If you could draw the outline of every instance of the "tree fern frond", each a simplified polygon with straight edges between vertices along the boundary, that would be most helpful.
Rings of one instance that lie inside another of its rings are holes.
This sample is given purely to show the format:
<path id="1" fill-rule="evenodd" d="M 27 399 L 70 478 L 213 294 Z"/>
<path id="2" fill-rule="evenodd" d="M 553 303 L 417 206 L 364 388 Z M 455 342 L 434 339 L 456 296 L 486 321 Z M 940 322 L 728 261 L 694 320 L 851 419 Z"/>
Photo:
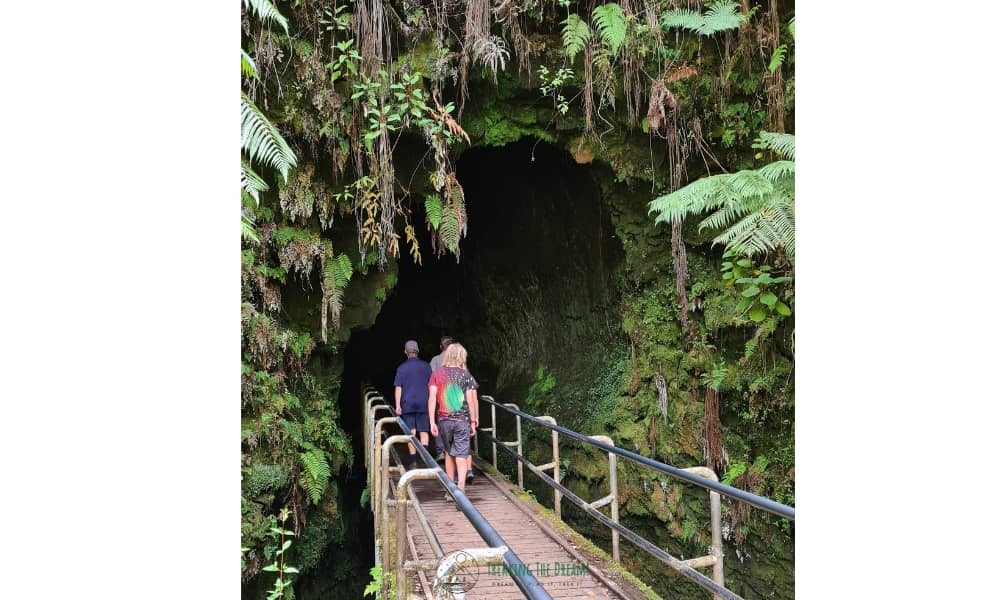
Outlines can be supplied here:
<path id="1" fill-rule="evenodd" d="M 729 174 L 720 174 L 699 179 L 684 187 L 671 193 L 658 197 L 649 203 L 649 213 L 660 212 L 655 223 L 682 221 L 685 217 L 699 214 L 718 208 L 724 202 L 725 196 L 729 191 Z"/>
<path id="2" fill-rule="evenodd" d="M 431 194 L 426 197 L 424 202 L 427 220 L 433 230 L 437 230 L 440 223 L 442 211 L 442 206 L 440 197 L 436 194 Z"/>
<path id="3" fill-rule="evenodd" d="M 692 10 L 686 9 L 668 10 L 661 15 L 661 27 L 665 30 L 672 28 L 678 28 L 688 30 L 704 36 L 712 35 L 721 31 L 738 28 L 745 20 L 745 15 L 739 13 L 739 4 L 732 2 L 721 2 L 708 9 L 704 15 Z"/>
<path id="4" fill-rule="evenodd" d="M 242 147 L 247 153 L 251 160 L 256 160 L 279 170 L 286 181 L 290 169 L 296 165 L 296 158 L 293 152 L 277 129 L 255 105 L 245 93 L 241 93 L 241 123 Z"/>
<path id="5" fill-rule="evenodd" d="M 269 0 L 244 0 L 243 3 L 245 8 L 256 14 L 264 23 L 271 22 L 277 23 L 288 34 L 288 29 L 287 20 Z"/>
<path id="6" fill-rule="evenodd" d="M 721 31 L 738 28 L 745 21 L 745 15 L 739 12 L 740 5 L 735 2 L 720 2 L 709 8 L 705 14 L 705 27 L 699 32 L 703 35 L 709 35 Z"/>
<path id="7" fill-rule="evenodd" d="M 241 237 L 255 243 L 259 243 L 259 238 L 257 234 L 255 225 L 252 220 L 245 215 L 241 215 Z"/>
<path id="8" fill-rule="evenodd" d="M 795 160 L 795 138 L 794 134 L 768 132 L 761 131 L 753 146 L 760 149 L 766 149 L 774 152 L 784 159 L 791 160 Z"/>
<path id="9" fill-rule="evenodd" d="M 785 44 L 780 44 L 775 50 L 771 58 L 768 69 L 770 73 L 774 73 L 783 63 L 786 55 L 787 47 Z"/>
<path id="10" fill-rule="evenodd" d="M 246 160 L 242 160 L 241 183 L 242 191 L 246 192 L 255 202 L 259 204 L 259 194 L 268 190 L 270 188 L 259 175 L 255 173 Z"/>
<path id="11" fill-rule="evenodd" d="M 704 24 L 704 19 L 701 13 L 688 9 L 678 9 L 664 12 L 661 16 L 661 27 L 665 30 L 672 28 L 676 28 L 688 30 L 696 33 L 701 29 Z"/>
<path id="12" fill-rule="evenodd" d="M 241 58 L 241 70 L 244 76 L 254 79 L 258 79 L 258 76 L 255 63 L 250 55 L 246 51 L 241 48 L 242 57 Z"/>
<path id="13" fill-rule="evenodd" d="M 616 3 L 607 3 L 595 8 L 592 15 L 592 21 L 603 42 L 609 49 L 612 55 L 616 54 L 625 41 L 627 31 L 625 17 L 621 7 Z"/>
<path id="14" fill-rule="evenodd" d="M 782 178 L 786 177 L 793 176 L 795 171 L 795 162 L 787 160 L 780 160 L 768 164 L 760 168 L 758 171 L 764 178 L 773 183 Z"/>
<path id="15" fill-rule="evenodd" d="M 795 17 L 793 16 L 790 20 L 788 26 L 789 31 L 792 37 L 793 41 L 795 40 Z"/>
<path id="16" fill-rule="evenodd" d="M 577 14 L 570 14 L 563 22 L 562 38 L 565 55 L 572 62 L 576 54 L 582 51 L 589 40 L 591 36 L 591 30 L 587 23 L 580 18 Z"/>

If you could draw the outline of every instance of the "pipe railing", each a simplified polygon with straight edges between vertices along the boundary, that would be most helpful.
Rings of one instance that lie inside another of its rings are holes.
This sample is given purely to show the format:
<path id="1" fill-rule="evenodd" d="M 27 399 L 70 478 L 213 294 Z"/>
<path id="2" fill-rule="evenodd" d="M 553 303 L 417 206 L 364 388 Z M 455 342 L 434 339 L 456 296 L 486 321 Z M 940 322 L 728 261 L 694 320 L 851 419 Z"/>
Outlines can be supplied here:
<path id="1" fill-rule="evenodd" d="M 372 389 L 366 388 L 363 393 L 364 403 L 366 448 L 371 506 L 374 518 L 376 542 L 375 552 L 377 565 L 388 561 L 395 573 L 397 599 L 405 599 L 408 576 L 417 570 L 426 569 L 431 561 L 405 561 L 407 508 L 416 497 L 410 484 L 414 479 L 437 478 L 473 527 L 486 543 L 489 548 L 464 550 L 466 554 L 483 558 L 483 564 L 503 564 L 517 586 L 526 597 L 532 600 L 552 600 L 550 596 L 494 528 L 474 506 L 465 494 L 446 474 L 414 435 L 393 435 L 382 441 L 383 427 L 394 422 L 404 433 L 410 430 L 401 418 L 395 415 L 382 396 Z M 412 443 L 423 461 L 429 468 L 407 471 L 402 466 L 390 466 L 390 457 L 395 454 L 393 445 L 404 442 Z M 390 508 L 395 509 L 395 548 L 383 548 L 381 544 L 387 540 L 390 532 Z M 389 498 L 390 472 L 401 474 L 393 499 Z M 393 416 L 376 419 L 377 413 L 387 408 Z M 438 573 L 445 566 L 449 556 L 438 559 Z M 442 582 L 436 582 L 436 593 L 442 593 Z M 385 557 L 386 551 L 391 551 L 395 556 Z"/>
<path id="2" fill-rule="evenodd" d="M 795 508 L 791 507 L 740 489 L 717 482 L 624 449 L 607 444 L 588 436 L 546 421 L 539 417 L 533 416 L 516 409 L 509 408 L 507 404 L 499 404 L 489 396 L 480 397 L 493 407 L 500 407 L 513 414 L 520 419 L 524 419 L 610 453 L 627 458 L 644 466 L 706 489 L 717 492 L 732 499 L 741 501 L 772 514 L 794 521 L 795 517 Z"/>
<path id="3" fill-rule="evenodd" d="M 559 426 L 551 416 L 534 416 L 523 412 L 514 404 L 497 402 L 490 396 L 482 396 L 483 400 L 491 405 L 492 427 L 478 429 L 493 441 L 494 463 L 497 468 L 495 453 L 497 444 L 514 457 L 518 467 L 518 485 L 523 489 L 522 467 L 526 466 L 553 488 L 555 514 L 561 518 L 561 499 L 564 494 L 591 516 L 608 526 L 612 533 L 612 553 L 614 560 L 619 561 L 619 536 L 623 535 L 642 549 L 652 554 L 702 587 L 712 592 L 715 598 L 739 598 L 724 587 L 723 552 L 721 534 L 721 495 L 725 495 L 794 521 L 794 509 L 765 498 L 719 483 L 717 474 L 711 469 L 702 466 L 680 469 L 616 447 L 612 439 L 604 435 L 588 436 Z M 681 561 L 621 525 L 618 519 L 617 460 L 619 454 L 640 464 L 707 489 L 709 493 L 712 535 L 712 542 L 709 555 Z M 559 433 L 564 434 L 608 453 L 610 495 L 589 503 L 574 495 L 560 483 L 558 469 Z M 552 430 L 553 440 L 553 462 L 537 465 L 532 464 L 521 452 L 522 445 L 521 418 Z M 517 420 L 517 439 L 511 442 L 500 441 L 495 436 L 497 428 L 496 410 L 498 406 L 514 415 Z M 710 567 L 714 568 L 711 580 L 692 569 Z M 606 516 L 597 509 L 611 505 L 611 518 Z M 553 469 L 553 478 L 543 472 Z M 515 453 L 510 447 L 518 447 Z"/>

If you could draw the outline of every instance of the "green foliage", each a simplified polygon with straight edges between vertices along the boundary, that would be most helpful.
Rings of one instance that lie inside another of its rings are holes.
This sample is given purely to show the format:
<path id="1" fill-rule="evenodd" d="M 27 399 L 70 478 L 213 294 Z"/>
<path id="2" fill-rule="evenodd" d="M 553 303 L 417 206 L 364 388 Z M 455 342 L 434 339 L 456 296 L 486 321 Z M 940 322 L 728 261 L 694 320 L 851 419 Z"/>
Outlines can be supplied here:
<path id="1" fill-rule="evenodd" d="M 724 361 L 719 361 L 713 368 L 702 375 L 702 383 L 707 387 L 717 392 L 721 390 L 729 372 L 727 367 Z"/>
<path id="2" fill-rule="evenodd" d="M 242 147 L 251 159 L 261 162 L 278 170 L 287 182 L 289 170 L 296 165 L 296 158 L 293 152 L 276 128 L 256 106 L 245 93 L 241 93 L 241 125 Z"/>
<path id="3" fill-rule="evenodd" d="M 284 524 L 290 514 L 288 508 L 283 508 L 280 513 L 277 526 L 271 527 L 270 531 L 272 539 L 277 539 L 279 546 L 273 552 L 273 562 L 267 566 L 263 567 L 261 571 L 277 573 L 276 579 L 266 600 L 282 600 L 294 598 L 292 587 L 293 579 L 285 576 L 299 573 L 297 568 L 285 564 L 284 555 L 293 543 L 290 539 L 285 539 L 286 536 L 295 536 L 294 532 L 284 529 Z"/>
<path id="4" fill-rule="evenodd" d="M 241 70 L 244 76 L 254 79 L 258 79 L 258 76 L 255 63 L 250 55 L 246 51 L 241 48 Z"/>
<path id="5" fill-rule="evenodd" d="M 563 22 L 562 38 L 563 42 L 564 52 L 568 59 L 572 62 L 575 56 L 583 50 L 591 35 L 591 30 L 587 23 L 580 18 L 577 14 L 570 14 Z"/>
<path id="6" fill-rule="evenodd" d="M 265 23 L 274 23 L 280 26 L 287 35 L 288 29 L 287 20 L 269 0 L 243 0 L 244 7 L 248 10 L 254 13 Z"/>
<path id="7" fill-rule="evenodd" d="M 572 69 L 561 67 L 553 74 L 546 66 L 541 65 L 538 70 L 538 75 L 541 82 L 540 90 L 544 96 L 552 96 L 554 105 L 560 114 L 565 115 L 569 109 L 568 100 L 561 94 L 561 87 L 575 78 Z"/>
<path id="8" fill-rule="evenodd" d="M 770 60 L 768 68 L 770 73 L 774 73 L 783 63 L 785 59 L 787 48 L 786 44 L 780 44 L 775 50 Z"/>
<path id="9" fill-rule="evenodd" d="M 291 474 L 289 470 L 280 464 L 271 464 L 255 462 L 243 472 L 243 487 L 246 493 L 252 496 L 258 496 L 263 493 L 278 489 L 289 484 L 291 480 Z"/>
<path id="10" fill-rule="evenodd" d="M 724 1 L 709 8 L 704 15 L 696 11 L 688 9 L 679 9 L 667 11 L 661 15 L 661 25 L 665 31 L 670 28 L 681 28 L 705 36 L 712 35 L 719 32 L 738 28 L 744 21 L 746 17 L 739 12 L 739 3 Z"/>
<path id="11" fill-rule="evenodd" d="M 529 387 L 525 400 L 525 407 L 531 411 L 543 408 L 545 400 L 548 398 L 548 394 L 554 389 L 556 382 L 554 375 L 551 371 L 547 372 L 544 366 L 539 366 L 535 375 L 535 380 Z"/>
<path id="12" fill-rule="evenodd" d="M 375 599 L 378 600 L 381 598 L 381 589 L 382 591 L 384 577 L 382 567 L 381 565 L 376 565 L 369 570 L 371 579 L 363 591 L 364 596 L 374 595 Z"/>
<path id="13" fill-rule="evenodd" d="M 331 476 L 331 471 L 328 463 L 322 451 L 315 449 L 300 454 L 303 471 L 300 477 L 300 482 L 303 486 L 308 491 L 313 502 L 318 503 L 324 492 Z"/>
<path id="14" fill-rule="evenodd" d="M 711 229 L 722 231 L 713 241 L 738 254 L 753 256 L 781 249 L 794 261 L 795 236 L 794 215 L 794 161 L 776 161 L 757 170 L 745 170 L 730 174 L 722 174 L 702 178 L 676 191 L 657 198 L 649 203 L 650 213 L 659 213 L 654 222 L 678 222 L 689 216 L 710 212 L 699 224 L 699 230 Z M 784 156 L 794 157 L 794 136 L 790 134 L 775 134 L 763 132 L 758 142 L 758 147 L 773 150 Z"/>
<path id="15" fill-rule="evenodd" d="M 607 3 L 595 8 L 592 15 L 594 25 L 600 36 L 602 42 L 609 50 L 612 56 L 617 54 L 619 50 L 625 42 L 627 33 L 625 17 L 621 7 L 616 3 Z"/>
<path id="16" fill-rule="evenodd" d="M 736 309 L 742 314 L 746 314 L 754 323 L 761 323 L 766 319 L 778 316 L 790 316 L 791 310 L 774 292 L 781 293 L 782 285 L 792 281 L 790 276 L 772 276 L 772 266 L 766 265 L 755 266 L 749 258 L 738 258 L 730 252 L 722 264 L 722 278 L 728 286 L 735 286 L 739 293 L 740 299 Z"/>
<path id="17" fill-rule="evenodd" d="M 434 230 L 438 229 L 441 221 L 442 213 L 442 205 L 440 196 L 436 194 L 429 194 L 424 201 L 426 216 L 428 222 Z"/>

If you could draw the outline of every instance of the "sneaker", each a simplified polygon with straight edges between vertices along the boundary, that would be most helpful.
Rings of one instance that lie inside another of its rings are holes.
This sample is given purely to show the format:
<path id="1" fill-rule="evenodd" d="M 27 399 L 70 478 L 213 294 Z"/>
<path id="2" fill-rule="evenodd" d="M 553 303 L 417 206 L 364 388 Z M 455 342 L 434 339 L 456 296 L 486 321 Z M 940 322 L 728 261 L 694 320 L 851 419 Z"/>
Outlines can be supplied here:
<path id="1" fill-rule="evenodd" d="M 466 480 L 466 484 L 468 484 L 472 483 L 474 479 L 474 475 L 472 470 L 468 470 L 470 471 L 467 471 Z"/>

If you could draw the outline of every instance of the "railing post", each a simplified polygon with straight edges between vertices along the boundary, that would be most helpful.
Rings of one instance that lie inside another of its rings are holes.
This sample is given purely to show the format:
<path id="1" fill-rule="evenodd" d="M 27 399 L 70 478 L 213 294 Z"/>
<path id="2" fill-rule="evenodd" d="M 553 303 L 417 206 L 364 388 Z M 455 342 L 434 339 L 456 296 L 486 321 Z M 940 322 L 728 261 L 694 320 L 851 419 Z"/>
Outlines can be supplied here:
<path id="1" fill-rule="evenodd" d="M 515 415 L 516 421 L 516 440 L 517 454 L 523 456 L 521 425 L 521 418 L 519 415 Z M 516 461 L 517 465 L 518 485 L 520 489 L 524 490 L 523 477 L 523 465 L 520 461 Z M 511 407 L 519 411 L 518 405 L 511 403 L 504 403 L 504 406 Z"/>
<path id="2" fill-rule="evenodd" d="M 411 482 L 418 479 L 437 479 L 436 469 L 417 469 L 403 473 L 397 485 L 396 496 L 397 526 L 397 567 L 396 578 L 397 600 L 405 600 L 407 596 L 407 573 L 404 567 L 405 563 L 406 547 L 407 511 L 410 503 L 409 494 Z"/>
<path id="3" fill-rule="evenodd" d="M 496 440 L 498 435 L 497 429 L 496 410 L 496 406 L 491 403 L 491 433 L 494 441 L 492 443 L 492 462 L 494 469 L 498 469 Z"/>
<path id="4" fill-rule="evenodd" d="M 552 462 L 545 465 L 541 465 L 536 468 L 543 471 L 551 468 L 553 473 L 553 479 L 556 483 L 560 483 L 560 465 L 559 452 L 558 433 L 555 429 L 551 430 L 552 438 Z M 561 507 L 562 493 L 557 489 L 553 487 L 554 497 L 554 510 L 557 518 L 561 519 Z M 546 415 L 536 417 L 553 425 L 558 425 L 557 421 L 553 417 Z"/>
<path id="5" fill-rule="evenodd" d="M 713 563 L 713 581 L 724 588 L 724 574 L 723 551 L 721 535 L 721 495 L 717 492 L 709 490 L 711 523 L 712 529 L 712 544 L 710 552 L 715 559 Z M 708 467 L 690 467 L 683 470 L 716 482 L 720 481 L 715 471 Z"/>
<path id="6" fill-rule="evenodd" d="M 609 467 L 609 481 L 610 493 L 607 497 L 592 504 L 596 508 L 610 502 L 611 506 L 611 519 L 615 524 L 619 524 L 618 503 L 617 468 L 617 455 L 611 452 L 608 453 Z M 620 563 L 619 544 L 619 532 L 612 528 L 612 552 L 613 560 Z M 588 436 L 592 439 L 602 442 L 610 446 L 615 446 L 614 442 L 610 437 L 602 435 Z"/>

